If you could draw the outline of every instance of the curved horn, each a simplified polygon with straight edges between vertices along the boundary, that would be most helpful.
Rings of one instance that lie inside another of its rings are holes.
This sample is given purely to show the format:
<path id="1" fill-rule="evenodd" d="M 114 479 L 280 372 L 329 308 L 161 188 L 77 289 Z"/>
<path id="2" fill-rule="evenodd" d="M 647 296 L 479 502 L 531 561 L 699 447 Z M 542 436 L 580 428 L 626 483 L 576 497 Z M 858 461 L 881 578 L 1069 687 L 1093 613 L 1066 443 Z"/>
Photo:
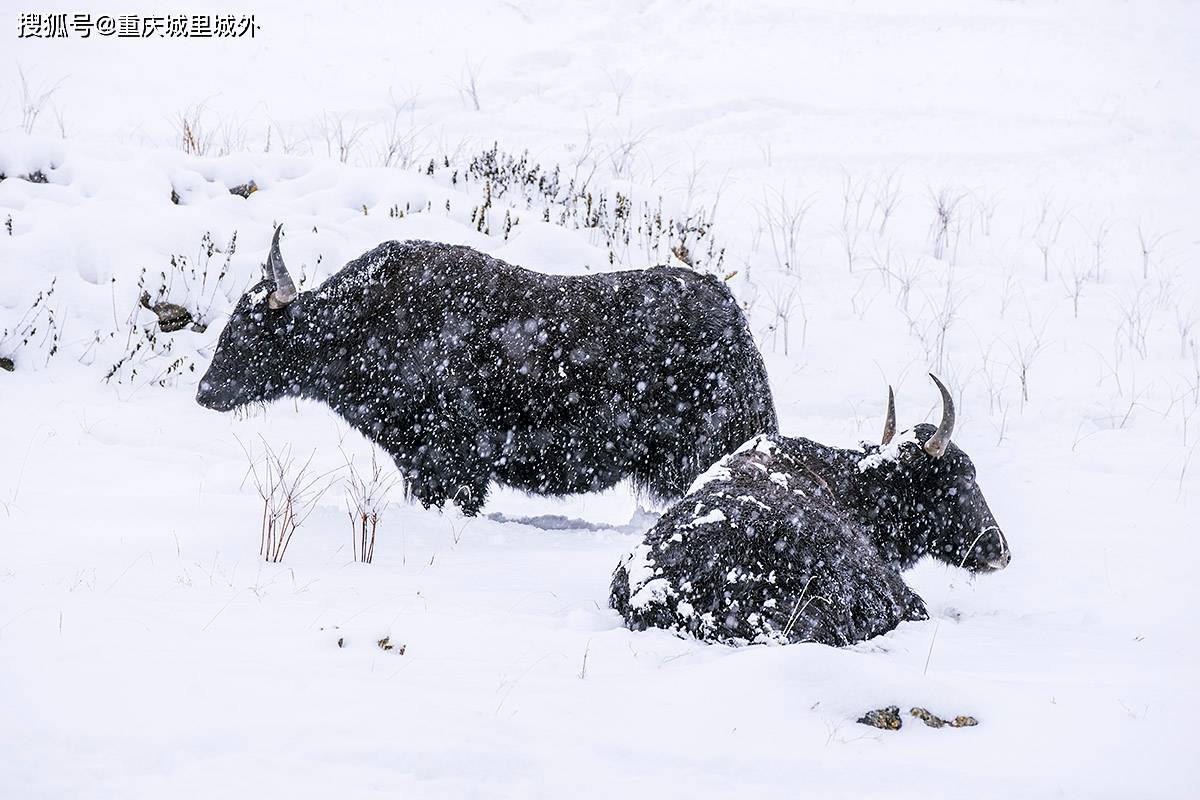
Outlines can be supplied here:
<path id="1" fill-rule="evenodd" d="M 886 445 L 890 443 L 896 431 L 896 420 L 894 398 L 892 387 L 888 386 L 888 398 L 886 415 L 881 444 Z"/>
<path id="2" fill-rule="evenodd" d="M 942 382 L 934 375 L 929 375 L 941 393 L 943 405 L 943 411 L 942 418 L 934 434 L 925 442 L 924 449 L 929 455 L 935 458 L 942 457 L 950 443 L 955 423 L 956 415 L 953 401 L 949 392 Z"/>
<path id="3" fill-rule="evenodd" d="M 277 309 L 285 307 L 296 299 L 298 292 L 287 270 L 282 257 L 279 243 L 282 225 L 278 225 L 275 231 L 268 260 L 271 274 L 277 288 L 270 294 L 269 302 L 270 308 Z"/>

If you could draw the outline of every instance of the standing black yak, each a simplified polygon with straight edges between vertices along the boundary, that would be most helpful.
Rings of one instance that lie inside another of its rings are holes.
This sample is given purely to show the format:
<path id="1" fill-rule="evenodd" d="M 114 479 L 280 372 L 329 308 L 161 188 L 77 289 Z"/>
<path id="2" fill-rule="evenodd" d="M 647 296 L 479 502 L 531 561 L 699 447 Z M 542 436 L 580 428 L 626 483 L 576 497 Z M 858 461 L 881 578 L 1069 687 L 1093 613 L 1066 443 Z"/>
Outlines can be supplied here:
<path id="1" fill-rule="evenodd" d="M 671 267 L 567 277 L 543 274 L 513 266 L 467 247 L 422 241 L 386 242 L 351 262 L 315 290 L 298 293 L 281 257 L 278 228 L 268 257 L 270 275 L 242 296 L 221 336 L 211 365 L 198 386 L 198 403 L 222 411 L 291 395 L 323 401 L 392 456 L 414 496 L 427 507 L 453 500 L 468 514 L 478 513 L 492 480 L 535 494 L 560 495 L 606 489 L 627 477 L 654 499 L 678 498 L 701 470 L 751 436 L 776 430 L 776 416 L 763 363 L 732 293 L 714 277 Z"/>
<path id="2" fill-rule="evenodd" d="M 636 550 L 615 569 L 609 601 L 632 629 L 659 627 L 714 642 L 815 642 L 842 646 L 893 630 L 901 621 L 927 618 L 923 602 L 904 582 L 899 573 L 925 555 L 978 572 L 1001 570 L 1010 560 L 1009 548 L 977 485 L 972 461 L 950 441 L 956 413 L 948 391 L 935 377 L 945 407 L 939 427 L 921 424 L 894 439 L 895 417 L 891 390 L 882 444 L 848 451 L 778 434 L 758 436 L 712 466 L 659 521 Z"/>

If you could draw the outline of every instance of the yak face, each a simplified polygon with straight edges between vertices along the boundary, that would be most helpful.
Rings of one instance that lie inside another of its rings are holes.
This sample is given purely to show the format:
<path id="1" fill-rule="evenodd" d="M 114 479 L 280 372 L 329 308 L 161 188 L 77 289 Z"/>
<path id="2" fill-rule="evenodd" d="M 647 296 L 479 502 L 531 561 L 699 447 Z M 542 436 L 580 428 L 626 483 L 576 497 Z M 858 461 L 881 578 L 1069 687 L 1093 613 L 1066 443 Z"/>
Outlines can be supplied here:
<path id="1" fill-rule="evenodd" d="M 896 525 L 884 547 L 906 567 L 926 553 L 946 563 L 976 572 L 991 572 L 1006 568 L 1011 557 L 1007 541 L 994 518 L 976 481 L 975 467 L 968 456 L 951 441 L 956 415 L 952 396 L 939 379 L 930 375 L 942 396 L 943 414 L 938 427 L 921 423 L 892 444 L 896 429 L 894 397 L 890 388 L 882 444 L 859 463 L 859 471 L 870 474 L 868 481 L 877 504 L 895 506 L 897 516 L 893 518 Z"/>
<path id="2" fill-rule="evenodd" d="M 284 264 L 280 249 L 281 225 L 275 231 L 267 262 L 268 276 L 242 296 L 220 337 L 212 363 L 200 382 L 196 398 L 200 405 L 217 411 L 229 411 L 251 403 L 271 401 L 286 394 L 298 394 L 300 374 L 296 328 L 300 315 L 299 304 L 293 305 L 299 294 Z"/>
<path id="3" fill-rule="evenodd" d="M 907 511 L 904 527 L 916 543 L 922 543 L 927 553 L 943 562 L 975 572 L 991 572 L 1005 568 L 1011 559 L 1008 543 L 990 510 L 976 479 L 976 470 L 968 455 L 951 442 L 940 456 L 929 455 L 924 446 L 935 433 L 935 426 L 922 424 L 914 428 L 915 440 L 901 443 L 901 468 L 909 473 L 915 490 Z"/>
<path id="4" fill-rule="evenodd" d="M 274 309 L 270 300 L 275 289 L 274 282 L 265 278 L 242 296 L 221 334 L 210 366 L 199 383 L 196 399 L 201 406 L 218 411 L 229 411 L 251 403 L 268 402 L 296 390 L 296 370 L 291 368 L 295 361 L 292 343 L 299 310 L 294 304 Z"/>

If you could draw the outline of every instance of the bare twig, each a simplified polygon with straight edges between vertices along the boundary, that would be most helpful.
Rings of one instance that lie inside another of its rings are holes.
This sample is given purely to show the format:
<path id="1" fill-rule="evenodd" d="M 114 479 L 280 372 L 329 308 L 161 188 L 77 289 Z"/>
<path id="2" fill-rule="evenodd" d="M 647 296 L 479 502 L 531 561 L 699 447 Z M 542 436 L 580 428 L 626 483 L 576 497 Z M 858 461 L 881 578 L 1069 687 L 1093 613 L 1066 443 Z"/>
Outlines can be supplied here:
<path id="1" fill-rule="evenodd" d="M 260 524 L 260 553 L 267 562 L 277 563 L 282 561 L 295 532 L 307 519 L 330 486 L 329 473 L 312 474 L 311 467 L 315 452 L 302 462 L 295 458 L 289 444 L 277 449 L 261 438 L 263 453 L 257 457 L 243 444 L 243 449 L 249 462 L 248 472 L 263 502 Z"/>
<path id="2" fill-rule="evenodd" d="M 349 457 L 346 464 L 348 473 L 344 480 L 347 496 L 347 510 L 352 530 L 352 550 L 355 560 L 370 564 L 373 559 L 378 528 L 384 512 L 389 504 L 389 493 L 399 482 L 399 477 L 390 472 L 386 473 L 378 461 L 376 453 L 372 450 L 370 468 L 365 474 L 360 472 Z"/>
<path id="3" fill-rule="evenodd" d="M 44 85 L 31 85 L 29 77 L 19 63 L 17 67 L 19 78 L 19 106 L 21 114 L 20 128 L 27 134 L 31 134 L 39 118 L 49 101 L 62 84 L 65 79 L 61 79 L 48 87 Z"/>
<path id="4" fill-rule="evenodd" d="M 623 99 L 631 87 L 633 83 L 634 76 L 620 69 L 611 72 L 605 67 L 604 72 L 608 80 L 610 86 L 615 96 L 615 115 L 620 117 L 622 108 Z"/>
<path id="5" fill-rule="evenodd" d="M 474 63 L 467 59 L 460 73 L 458 88 L 460 98 L 465 105 L 470 104 L 476 112 L 481 110 L 481 106 L 479 94 L 479 77 L 482 71 L 484 61 Z"/>
<path id="6" fill-rule="evenodd" d="M 814 201 L 813 195 L 800 200 L 790 198 L 786 185 L 777 190 L 765 188 L 763 194 L 763 202 L 757 209 L 761 224 L 766 228 L 770 239 L 777 266 L 787 272 L 793 271 L 799 256 L 801 228 L 805 218 Z"/>
<path id="7" fill-rule="evenodd" d="M 319 123 L 321 132 L 326 142 L 327 156 L 336 158 L 343 163 L 347 163 L 360 140 L 368 129 L 367 125 L 355 122 L 345 113 L 338 114 L 325 111 Z"/>
<path id="8" fill-rule="evenodd" d="M 933 206 L 934 218 L 930 227 L 930 235 L 933 245 L 933 257 L 940 260 L 945 256 L 950 245 L 950 235 L 952 229 L 957 229 L 959 224 L 959 206 L 967 195 L 963 192 L 947 188 L 942 189 L 935 193 L 930 189 L 930 200 Z"/>
<path id="9" fill-rule="evenodd" d="M 1143 279 L 1148 278 L 1150 265 L 1158 248 L 1162 241 L 1171 232 L 1153 233 L 1139 220 L 1137 229 L 1143 262 Z"/>
<path id="10" fill-rule="evenodd" d="M 207 154 L 211 146 L 212 134 L 204 121 L 205 105 L 201 103 L 189 106 L 177 114 L 175 126 L 181 149 L 187 154 L 202 156 Z"/>
<path id="11" fill-rule="evenodd" d="M 902 185 L 896 174 L 896 169 L 884 172 L 874 183 L 873 194 L 875 205 L 874 214 L 878 214 L 880 219 L 878 234 L 882 236 L 889 220 L 898 206 L 900 200 Z"/>
<path id="12" fill-rule="evenodd" d="M 1050 251 L 1057 242 L 1063 223 L 1069 213 L 1064 209 L 1055 212 L 1051 199 L 1047 196 L 1043 200 L 1042 208 L 1034 234 L 1034 241 L 1042 255 L 1043 263 L 1043 281 L 1049 281 L 1049 271 Z"/>

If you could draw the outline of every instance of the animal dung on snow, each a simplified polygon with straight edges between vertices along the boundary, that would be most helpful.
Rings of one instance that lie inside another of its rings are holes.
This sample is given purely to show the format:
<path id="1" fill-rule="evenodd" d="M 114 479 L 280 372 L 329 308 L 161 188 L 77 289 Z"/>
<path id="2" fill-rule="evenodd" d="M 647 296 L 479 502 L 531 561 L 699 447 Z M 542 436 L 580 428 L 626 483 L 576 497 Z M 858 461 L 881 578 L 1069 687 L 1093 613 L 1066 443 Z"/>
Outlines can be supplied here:
<path id="1" fill-rule="evenodd" d="M 895 705 L 869 711 L 855 721 L 859 723 L 885 730 L 898 730 L 902 727 L 903 723 L 898 706 Z"/>
<path id="2" fill-rule="evenodd" d="M 898 706 L 894 705 L 887 707 L 871 710 L 855 721 L 859 723 L 885 730 L 898 730 L 902 728 L 903 722 Z M 912 707 L 909 713 L 914 717 L 924 722 L 926 726 L 934 728 L 953 727 L 970 727 L 977 726 L 978 722 L 973 716 L 959 715 L 952 720 L 945 720 L 922 707 Z"/>
<path id="3" fill-rule="evenodd" d="M 971 716 L 963 715 L 959 715 L 950 720 L 944 720 L 926 709 L 922 707 L 914 707 L 910 709 L 910 714 L 924 722 L 929 727 L 935 728 L 950 727 L 972 727 L 978 725 L 978 720 Z"/>

